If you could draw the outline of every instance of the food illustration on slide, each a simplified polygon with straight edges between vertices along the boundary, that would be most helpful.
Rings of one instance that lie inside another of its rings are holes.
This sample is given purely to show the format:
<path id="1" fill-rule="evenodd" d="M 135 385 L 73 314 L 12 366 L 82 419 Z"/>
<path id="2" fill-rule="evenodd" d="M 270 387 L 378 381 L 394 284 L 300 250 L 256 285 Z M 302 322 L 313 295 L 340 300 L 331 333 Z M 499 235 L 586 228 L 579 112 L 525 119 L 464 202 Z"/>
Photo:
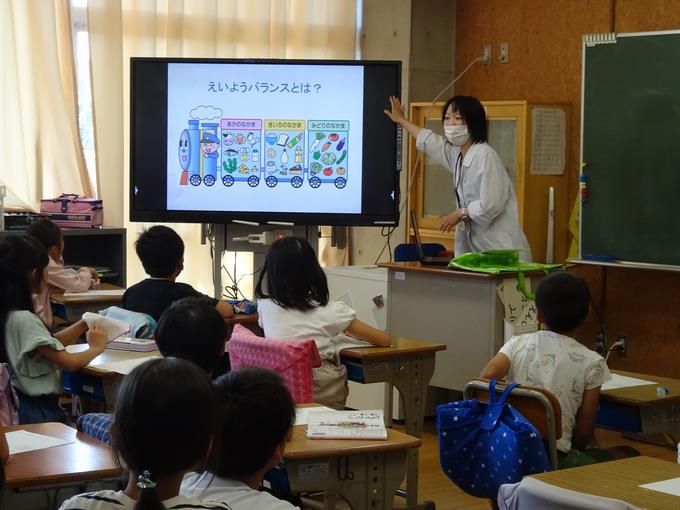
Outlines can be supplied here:
<path id="1" fill-rule="evenodd" d="M 199 106 L 192 110 L 187 127 L 179 135 L 178 159 L 181 170 L 180 185 L 205 186 L 212 187 L 219 179 L 225 187 L 230 187 L 239 182 L 245 182 L 251 187 L 257 187 L 263 179 L 266 187 L 273 188 L 280 183 L 290 183 L 293 188 L 300 188 L 306 179 L 312 188 L 319 188 L 322 183 L 333 183 L 336 188 L 342 189 L 346 186 L 348 177 L 347 163 L 349 131 L 349 122 L 341 120 L 310 120 L 225 118 L 221 109 L 211 106 Z"/>

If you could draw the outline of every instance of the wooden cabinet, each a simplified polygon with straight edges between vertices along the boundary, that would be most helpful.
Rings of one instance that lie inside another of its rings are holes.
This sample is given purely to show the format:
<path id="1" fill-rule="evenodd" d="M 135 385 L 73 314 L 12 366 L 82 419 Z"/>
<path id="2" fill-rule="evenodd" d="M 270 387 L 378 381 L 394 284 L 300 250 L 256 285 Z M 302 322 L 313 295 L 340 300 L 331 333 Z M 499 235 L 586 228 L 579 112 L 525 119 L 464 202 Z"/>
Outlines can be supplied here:
<path id="1" fill-rule="evenodd" d="M 548 244 L 549 213 L 554 218 L 552 260 L 559 262 L 567 257 L 569 236 L 567 226 L 569 212 L 568 195 L 568 163 L 567 131 L 570 120 L 570 106 L 562 104 L 542 104 L 523 101 L 483 101 L 488 117 L 488 142 L 498 153 L 515 185 L 521 225 L 530 243 L 534 261 L 545 262 Z M 452 234 L 443 234 L 438 230 L 440 217 L 453 211 L 456 206 L 451 172 L 426 154 L 417 155 L 414 138 L 409 139 L 409 172 L 416 172 L 409 195 L 409 208 L 416 211 L 421 236 L 428 241 L 442 243 L 451 249 L 453 244 Z M 430 103 L 412 103 L 410 114 L 413 122 L 443 136 L 441 117 L 443 103 L 435 103 L 428 113 Z M 554 204 L 549 208 L 549 188 L 553 188 Z M 413 234 L 409 218 L 408 231 Z"/>

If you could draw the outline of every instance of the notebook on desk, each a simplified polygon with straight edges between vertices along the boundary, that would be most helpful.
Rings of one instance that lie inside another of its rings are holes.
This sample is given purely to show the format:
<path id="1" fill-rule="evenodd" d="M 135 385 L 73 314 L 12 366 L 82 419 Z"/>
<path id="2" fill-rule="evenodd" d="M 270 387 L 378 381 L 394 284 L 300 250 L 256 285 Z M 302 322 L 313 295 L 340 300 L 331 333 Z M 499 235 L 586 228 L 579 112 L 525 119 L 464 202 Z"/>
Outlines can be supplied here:
<path id="1" fill-rule="evenodd" d="M 441 256 L 425 256 L 420 237 L 415 211 L 411 211 L 411 220 L 414 232 L 415 242 L 419 261 L 424 265 L 430 265 L 447 266 L 452 258 Z"/>

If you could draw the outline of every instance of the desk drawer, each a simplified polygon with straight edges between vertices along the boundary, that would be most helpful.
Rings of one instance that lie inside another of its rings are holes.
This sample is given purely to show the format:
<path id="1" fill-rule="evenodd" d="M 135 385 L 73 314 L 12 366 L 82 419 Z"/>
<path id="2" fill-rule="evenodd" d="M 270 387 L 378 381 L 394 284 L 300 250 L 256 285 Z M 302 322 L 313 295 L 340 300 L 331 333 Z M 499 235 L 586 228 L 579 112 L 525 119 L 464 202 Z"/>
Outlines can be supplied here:
<path id="1" fill-rule="evenodd" d="M 90 398 L 106 404 L 106 399 L 102 379 L 98 377 L 78 372 L 71 372 L 63 371 L 63 383 L 64 391 L 73 394 Z"/>

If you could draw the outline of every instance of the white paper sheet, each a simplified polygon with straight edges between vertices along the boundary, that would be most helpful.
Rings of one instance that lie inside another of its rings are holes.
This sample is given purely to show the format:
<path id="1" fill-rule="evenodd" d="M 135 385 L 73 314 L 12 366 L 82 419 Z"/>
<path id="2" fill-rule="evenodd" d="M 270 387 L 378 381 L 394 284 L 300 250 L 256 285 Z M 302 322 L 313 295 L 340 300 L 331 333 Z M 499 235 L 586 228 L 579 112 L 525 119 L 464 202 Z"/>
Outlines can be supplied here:
<path id="1" fill-rule="evenodd" d="M 314 411 L 318 410 L 325 411 L 333 411 L 333 409 L 323 406 L 316 406 L 312 407 L 304 407 L 296 408 L 296 416 L 295 425 L 306 425 L 308 422 L 308 418 L 310 411 L 314 410 Z"/>
<path id="2" fill-rule="evenodd" d="M 97 365 L 93 365 L 92 368 L 104 371 L 117 373 L 119 374 L 126 375 L 139 365 L 154 358 L 159 358 L 162 356 L 149 356 L 140 358 L 104 363 Z"/>
<path id="3" fill-rule="evenodd" d="M 612 373 L 612 379 L 602 385 L 601 389 L 604 390 L 618 389 L 637 386 L 659 384 L 653 381 L 644 380 L 621 375 L 620 374 Z"/>
<path id="4" fill-rule="evenodd" d="M 63 439 L 30 432 L 22 430 L 7 432 L 6 436 L 9 447 L 10 454 L 14 454 L 58 446 L 75 442 L 74 440 Z"/>
<path id="5" fill-rule="evenodd" d="M 680 477 L 676 477 L 678 478 L 674 478 L 662 481 L 645 484 L 638 487 L 651 490 L 668 494 L 675 496 L 680 496 Z"/>
<path id="6" fill-rule="evenodd" d="M 77 292 L 65 291 L 63 296 L 76 297 L 85 297 L 108 296 L 122 296 L 126 289 L 102 289 L 98 290 L 94 289 L 83 292 Z"/>

